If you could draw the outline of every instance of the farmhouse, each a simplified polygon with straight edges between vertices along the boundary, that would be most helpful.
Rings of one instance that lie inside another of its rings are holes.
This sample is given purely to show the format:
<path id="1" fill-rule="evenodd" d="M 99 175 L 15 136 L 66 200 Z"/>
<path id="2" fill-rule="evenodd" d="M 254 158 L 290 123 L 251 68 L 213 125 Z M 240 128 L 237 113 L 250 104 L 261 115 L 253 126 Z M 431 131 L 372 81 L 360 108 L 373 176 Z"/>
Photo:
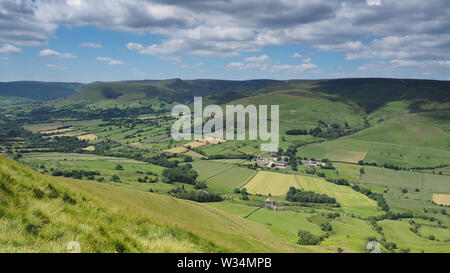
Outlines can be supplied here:
<path id="1" fill-rule="evenodd" d="M 281 158 L 281 161 L 279 161 L 276 157 L 264 158 L 259 158 L 261 157 L 256 158 L 256 162 L 259 167 L 274 168 L 286 168 L 288 164 L 286 161 L 287 160 L 290 158 L 285 156 Z"/>
<path id="2" fill-rule="evenodd" d="M 280 208 L 279 203 L 276 201 L 272 201 L 274 200 L 267 199 L 265 202 L 265 208 L 276 210 L 279 210 Z"/>
<path id="3" fill-rule="evenodd" d="M 276 162 L 272 164 L 272 167 L 277 168 L 285 168 L 287 167 L 287 163 L 285 162 Z"/>
<path id="4" fill-rule="evenodd" d="M 266 167 L 268 168 L 272 167 L 272 165 L 278 160 L 275 158 L 261 158 L 259 157 L 256 159 L 258 166 L 262 167 Z"/>
<path id="5" fill-rule="evenodd" d="M 327 166 L 327 164 L 323 162 L 321 162 L 310 160 L 312 161 L 308 160 L 301 160 L 301 164 L 308 167 L 323 167 Z"/>

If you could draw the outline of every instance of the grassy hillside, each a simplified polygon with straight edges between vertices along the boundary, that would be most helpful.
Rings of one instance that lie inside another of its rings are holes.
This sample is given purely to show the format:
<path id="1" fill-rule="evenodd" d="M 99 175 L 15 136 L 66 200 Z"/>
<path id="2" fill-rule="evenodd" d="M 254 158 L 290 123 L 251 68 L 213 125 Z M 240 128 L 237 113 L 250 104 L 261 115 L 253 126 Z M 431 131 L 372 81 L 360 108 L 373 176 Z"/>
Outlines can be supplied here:
<path id="1" fill-rule="evenodd" d="M 17 97 L 24 98 L 41 101 L 46 101 L 63 98 L 66 98 L 72 95 L 77 91 L 84 86 L 84 84 L 78 83 L 47 82 L 23 81 L 17 82 L 0 82 L 0 96 L 11 97 Z"/>
<path id="2" fill-rule="evenodd" d="M 195 203 L 140 191 L 124 189 L 94 182 L 49 177 L 41 175 L 15 162 L 0 156 L 0 193 L 2 205 L 0 211 L 0 252 L 66 252 L 69 241 L 76 241 L 80 243 L 82 252 L 220 252 L 224 251 L 247 252 L 292 252 L 328 251 L 334 248 L 318 247 L 301 247 L 273 236 L 270 230 L 265 226 L 219 210 Z"/>
<path id="3" fill-rule="evenodd" d="M 230 81 L 218 80 L 192 80 L 170 79 L 172 80 L 152 81 L 136 81 L 114 82 L 104 82 L 91 84 L 67 100 L 66 105 L 74 103 L 84 103 L 89 107 L 96 108 L 121 107 L 127 106 L 138 107 L 151 104 L 152 106 L 157 108 L 160 103 L 167 104 L 171 104 L 175 102 L 187 103 L 192 101 L 194 96 L 206 96 L 215 94 L 232 92 L 243 90 L 256 90 L 277 82 L 273 80 Z"/>

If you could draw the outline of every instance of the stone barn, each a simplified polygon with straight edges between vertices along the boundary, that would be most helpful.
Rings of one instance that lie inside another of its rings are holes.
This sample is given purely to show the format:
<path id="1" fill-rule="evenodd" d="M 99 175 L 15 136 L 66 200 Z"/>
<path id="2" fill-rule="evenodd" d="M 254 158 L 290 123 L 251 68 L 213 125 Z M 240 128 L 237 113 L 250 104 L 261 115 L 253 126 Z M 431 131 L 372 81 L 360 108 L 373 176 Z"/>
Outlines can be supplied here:
<path id="1" fill-rule="evenodd" d="M 265 208 L 276 210 L 279 210 L 280 208 L 279 203 L 276 201 L 272 201 L 274 200 L 267 199 L 265 202 Z"/>

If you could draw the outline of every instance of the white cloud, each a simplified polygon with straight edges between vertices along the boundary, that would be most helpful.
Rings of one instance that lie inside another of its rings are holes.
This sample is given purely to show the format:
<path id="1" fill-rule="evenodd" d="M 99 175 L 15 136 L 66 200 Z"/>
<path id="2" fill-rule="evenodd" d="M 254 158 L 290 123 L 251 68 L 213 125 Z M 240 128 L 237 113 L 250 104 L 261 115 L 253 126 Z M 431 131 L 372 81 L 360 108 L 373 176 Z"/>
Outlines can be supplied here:
<path id="1" fill-rule="evenodd" d="M 86 42 L 82 42 L 80 45 L 80 47 L 95 48 L 102 48 L 102 44 L 98 43 Z"/>
<path id="2" fill-rule="evenodd" d="M 97 57 L 96 59 L 97 61 L 106 62 L 107 64 L 112 66 L 117 65 L 125 65 L 125 62 L 113 59 L 109 57 Z"/>
<path id="3" fill-rule="evenodd" d="M 450 57 L 450 52 L 447 47 L 450 43 L 450 34 L 445 34 L 441 35 L 417 35 L 395 36 L 390 36 L 380 39 L 376 39 L 364 47 L 360 51 L 356 52 L 347 53 L 346 57 L 349 60 L 378 58 L 393 60 L 422 60 L 427 59 L 431 60 L 436 59 L 446 58 Z"/>
<path id="4" fill-rule="evenodd" d="M 70 27 L 92 25 L 100 29 L 104 29 L 144 34 L 150 33 L 163 38 L 151 44 L 128 43 L 127 48 L 143 54 L 150 54 L 162 58 L 188 54 L 210 56 L 236 57 L 244 53 L 259 52 L 266 47 L 290 45 L 306 45 L 320 50 L 344 52 L 348 60 L 365 59 L 383 59 L 388 63 L 392 60 L 437 61 L 449 58 L 450 53 L 449 48 L 450 11 L 447 0 L 401 0 L 347 0 L 344 5 L 341 1 L 317 0 L 276 1 L 270 0 L 241 0 L 237 1 L 209 0 L 172 1 L 162 0 L 145 1 L 139 0 L 100 0 L 96 1 L 76 0 L 57 1 L 51 0 L 28 1 L 24 0 L 10 1 L 0 1 L 0 42 L 18 45 L 41 45 L 47 43 L 61 25 Z M 256 66 L 255 62 L 245 62 L 244 66 Z M 379 39 L 369 42 L 374 36 Z"/>
<path id="5" fill-rule="evenodd" d="M 240 62 L 230 62 L 232 63 L 228 63 L 226 67 L 229 68 L 240 68 L 244 66 L 244 64 Z"/>
<path id="6" fill-rule="evenodd" d="M 266 55 L 260 55 L 262 56 L 258 56 L 248 57 L 243 60 L 246 62 L 252 62 L 259 63 L 263 62 L 270 61 L 270 57 Z"/>
<path id="7" fill-rule="evenodd" d="M 378 6 L 382 4 L 381 0 L 367 0 L 367 4 L 370 6 Z"/>
<path id="8" fill-rule="evenodd" d="M 203 62 L 199 62 L 191 65 L 185 64 L 180 67 L 183 69 L 193 69 L 202 67 L 204 64 Z"/>
<path id="9" fill-rule="evenodd" d="M 0 53 L 20 53 L 21 51 L 21 49 L 10 44 L 5 44 L 1 47 L 0 48 Z"/>
<path id="10" fill-rule="evenodd" d="M 38 55 L 41 56 L 48 56 L 64 58 L 76 58 L 78 57 L 70 53 L 61 53 L 50 49 L 46 49 L 41 51 L 40 51 Z"/>
<path id="11" fill-rule="evenodd" d="M 55 65 L 56 64 L 46 64 L 46 66 L 44 66 L 48 69 L 57 70 L 66 70 L 67 68 L 67 67 Z"/>
<path id="12" fill-rule="evenodd" d="M 297 65 L 288 65 L 284 64 L 280 65 L 276 65 L 272 66 L 272 70 L 290 70 L 294 71 L 303 72 L 308 70 L 312 70 L 318 68 L 318 66 L 314 64 L 310 63 L 303 63 L 305 64 Z"/>
<path id="13" fill-rule="evenodd" d="M 417 66 L 420 64 L 416 61 L 410 60 L 392 60 L 389 62 L 397 67 L 412 67 Z"/>
<path id="14" fill-rule="evenodd" d="M 360 41 L 348 41 L 343 43 L 337 44 L 321 45 L 317 45 L 316 48 L 320 49 L 318 50 L 329 51 L 336 51 L 340 52 L 345 51 L 355 51 L 364 48 L 364 46 L 362 42 Z"/>
<path id="15" fill-rule="evenodd" d="M 140 51 L 144 49 L 143 45 L 136 43 L 129 43 L 125 46 L 129 49 L 132 50 L 136 50 Z"/>
<path id="16" fill-rule="evenodd" d="M 302 58 L 302 55 L 296 52 L 297 53 L 295 53 L 291 55 L 288 56 L 291 58 Z"/>

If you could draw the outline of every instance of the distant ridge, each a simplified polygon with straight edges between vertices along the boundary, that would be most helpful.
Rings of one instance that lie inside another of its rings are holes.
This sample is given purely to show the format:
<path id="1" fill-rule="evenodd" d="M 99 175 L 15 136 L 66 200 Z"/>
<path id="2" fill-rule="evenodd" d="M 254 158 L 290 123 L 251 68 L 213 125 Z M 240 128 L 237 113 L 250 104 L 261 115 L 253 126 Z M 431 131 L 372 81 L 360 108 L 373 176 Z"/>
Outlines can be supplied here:
<path id="1" fill-rule="evenodd" d="M 19 97 L 26 98 L 39 101 L 46 101 L 64 98 L 66 98 L 72 95 L 86 85 L 81 83 L 75 82 L 52 82 L 30 81 L 16 81 L 14 82 L 0 82 L 0 96 L 9 97 Z"/>

